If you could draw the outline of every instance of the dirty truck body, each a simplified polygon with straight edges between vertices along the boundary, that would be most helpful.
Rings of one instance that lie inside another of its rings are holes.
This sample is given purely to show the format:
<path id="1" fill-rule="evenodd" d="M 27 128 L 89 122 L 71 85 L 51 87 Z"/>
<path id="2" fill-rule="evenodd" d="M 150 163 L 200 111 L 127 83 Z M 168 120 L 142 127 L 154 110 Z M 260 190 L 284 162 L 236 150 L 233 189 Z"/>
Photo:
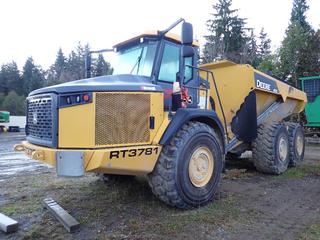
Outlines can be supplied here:
<path id="1" fill-rule="evenodd" d="M 86 172 L 101 173 L 111 177 L 122 175 L 146 175 L 154 194 L 167 204 L 181 208 L 188 208 L 205 204 L 213 199 L 224 165 L 225 155 L 238 155 L 247 150 L 252 150 L 254 163 L 259 171 L 274 174 L 279 174 L 286 170 L 289 165 L 293 166 L 303 159 L 304 145 L 301 127 L 292 123 L 286 123 L 282 120 L 295 113 L 302 111 L 306 102 L 306 97 L 304 93 L 255 69 L 248 65 L 240 65 L 228 61 L 224 61 L 197 66 L 199 45 L 192 39 L 192 25 L 183 21 L 181 38 L 167 32 L 179 22 L 162 32 L 149 32 L 114 46 L 118 55 L 119 64 L 115 68 L 114 75 L 90 78 L 49 87 L 33 91 L 27 99 L 27 141 L 15 147 L 17 151 L 23 151 L 32 158 L 55 166 L 59 176 L 81 176 Z"/>

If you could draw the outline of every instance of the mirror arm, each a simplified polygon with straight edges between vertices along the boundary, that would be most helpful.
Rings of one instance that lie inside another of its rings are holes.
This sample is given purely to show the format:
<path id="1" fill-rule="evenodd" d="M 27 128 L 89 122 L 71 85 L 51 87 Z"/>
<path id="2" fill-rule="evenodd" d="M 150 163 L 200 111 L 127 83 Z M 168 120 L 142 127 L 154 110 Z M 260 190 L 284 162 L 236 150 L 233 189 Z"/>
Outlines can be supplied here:
<path id="1" fill-rule="evenodd" d="M 185 19 L 183 18 L 181 18 L 179 19 L 171 25 L 166 29 L 161 31 L 159 31 L 159 35 L 162 36 L 163 36 L 175 27 L 182 22 L 185 22 Z"/>

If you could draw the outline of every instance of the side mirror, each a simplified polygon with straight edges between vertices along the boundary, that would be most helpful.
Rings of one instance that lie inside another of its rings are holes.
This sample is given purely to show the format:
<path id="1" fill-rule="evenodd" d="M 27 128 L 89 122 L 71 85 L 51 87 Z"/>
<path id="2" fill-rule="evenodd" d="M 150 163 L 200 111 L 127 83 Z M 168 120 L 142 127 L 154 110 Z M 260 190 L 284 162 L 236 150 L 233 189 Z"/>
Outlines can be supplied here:
<path id="1" fill-rule="evenodd" d="M 192 45 L 193 41 L 193 28 L 192 24 L 187 22 L 183 22 L 182 27 L 181 37 L 181 41 L 183 45 Z"/>
<path id="2" fill-rule="evenodd" d="M 181 54 L 182 58 L 184 58 L 193 57 L 195 53 L 194 50 L 195 49 L 191 46 L 185 46 L 183 45 L 181 49 Z"/>

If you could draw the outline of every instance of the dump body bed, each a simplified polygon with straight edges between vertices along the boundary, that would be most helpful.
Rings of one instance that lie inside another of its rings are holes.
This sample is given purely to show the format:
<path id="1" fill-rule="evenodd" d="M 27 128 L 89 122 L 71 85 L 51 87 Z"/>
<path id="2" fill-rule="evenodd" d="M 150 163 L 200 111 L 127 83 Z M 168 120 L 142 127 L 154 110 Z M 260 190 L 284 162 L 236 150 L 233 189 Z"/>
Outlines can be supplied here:
<path id="1" fill-rule="evenodd" d="M 249 98 L 248 98 L 251 92 L 255 97 L 256 117 L 257 118 L 267 110 L 270 106 L 276 102 L 279 103 L 277 110 L 272 112 L 263 122 L 270 121 L 280 121 L 292 114 L 301 112 L 303 110 L 307 100 L 305 93 L 289 85 L 270 76 L 255 69 L 251 66 L 246 64 L 238 64 L 228 61 L 221 61 L 207 64 L 205 64 L 199 67 L 212 71 L 215 79 L 220 96 L 226 121 L 228 133 L 231 138 L 234 136 L 231 125 L 234 119 L 239 111 Z M 221 109 L 218 104 L 218 98 L 214 87 L 213 80 L 209 77 L 210 87 L 210 91 L 209 95 L 213 98 L 215 104 L 215 108 L 221 120 L 223 121 L 223 115 Z M 205 72 L 203 72 L 201 77 L 205 78 L 206 76 Z"/>

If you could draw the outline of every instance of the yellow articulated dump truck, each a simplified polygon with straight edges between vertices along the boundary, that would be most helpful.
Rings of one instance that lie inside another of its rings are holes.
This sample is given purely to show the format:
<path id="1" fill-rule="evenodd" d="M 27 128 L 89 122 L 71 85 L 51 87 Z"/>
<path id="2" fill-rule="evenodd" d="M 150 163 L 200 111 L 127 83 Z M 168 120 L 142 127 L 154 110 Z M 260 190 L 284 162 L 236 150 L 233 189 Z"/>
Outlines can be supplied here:
<path id="1" fill-rule="evenodd" d="M 302 111 L 306 103 L 306 95 L 294 87 L 256 70 L 249 65 L 241 65 L 228 61 L 215 62 L 198 66 L 199 45 L 193 38 L 192 25 L 181 19 L 163 31 L 148 32 L 114 46 L 118 61 L 111 76 L 94 77 L 39 89 L 30 93 L 27 99 L 27 114 L 26 141 L 14 147 L 18 151 L 23 151 L 32 158 L 56 166 L 57 176 L 81 176 L 88 172 L 100 173 L 110 178 L 125 176 L 146 176 L 155 195 L 167 204 L 180 208 L 190 208 L 206 204 L 213 199 L 215 192 L 220 181 L 227 154 L 240 154 L 248 150 L 252 151 L 253 161 L 258 171 L 271 174 L 282 174 L 289 166 L 294 166 L 303 160 L 305 147 L 303 128 L 297 124 L 284 121 L 292 115 Z M 182 22 L 181 38 L 168 32 Z"/>

